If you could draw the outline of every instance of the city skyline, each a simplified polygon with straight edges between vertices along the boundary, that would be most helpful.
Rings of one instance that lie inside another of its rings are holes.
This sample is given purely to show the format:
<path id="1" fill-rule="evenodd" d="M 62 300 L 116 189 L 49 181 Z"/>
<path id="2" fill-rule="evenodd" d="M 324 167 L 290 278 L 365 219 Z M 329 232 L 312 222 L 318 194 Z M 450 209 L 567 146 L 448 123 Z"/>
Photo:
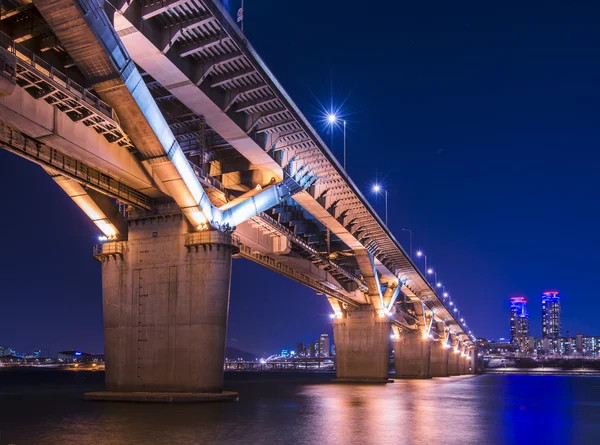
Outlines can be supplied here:
<path id="1" fill-rule="evenodd" d="M 410 241 L 403 227 L 413 231 L 413 250 L 421 248 L 477 336 L 490 337 L 506 331 L 506 295 L 535 295 L 541 283 L 558 289 L 596 312 L 600 304 L 585 291 L 600 263 L 593 252 L 599 241 L 593 223 L 599 211 L 574 205 L 570 214 L 554 211 L 557 207 L 593 201 L 598 184 L 593 169 L 598 155 L 588 148 L 598 140 L 593 125 L 599 93 L 593 73 L 593 46 L 587 38 L 595 8 L 574 17 L 568 11 L 523 9 L 517 21 L 510 7 L 493 12 L 481 7 L 441 6 L 445 14 L 422 24 L 431 11 L 422 5 L 406 5 L 385 15 L 383 25 L 367 20 L 365 33 L 358 47 L 347 42 L 362 14 L 352 5 L 309 2 L 301 9 L 278 1 L 250 5 L 245 27 L 250 40 L 309 119 L 318 127 L 320 102 L 341 102 L 348 121 L 348 168 L 354 181 L 366 195 L 376 177 L 389 189 L 389 225 L 408 251 Z M 20 350 L 59 350 L 73 347 L 102 352 L 100 268 L 90 254 L 99 232 L 41 169 L 2 150 L 0 157 L 2 184 L 13 191 L 6 196 L 6 208 L 19 209 L 19 223 L 4 217 L 0 229 L 6 236 L 1 270 L 9 277 L 2 286 L 4 320 L 0 337 Z M 328 332 L 330 308 L 325 298 L 300 285 L 241 259 L 234 263 L 228 339 L 231 345 L 250 351 L 275 350 L 274 332 L 287 337 L 280 341 L 288 345 L 315 332 Z M 369 81 L 371 67 L 354 61 L 401 53 L 402 60 L 392 60 L 386 70 L 399 74 L 397 92 L 391 94 L 389 84 Z M 563 307 L 563 326 L 573 332 L 592 332 L 594 321 L 582 316 L 576 304 Z M 275 40 L 251 16 L 267 18 L 286 17 L 287 26 Z M 551 24 L 565 16 L 573 18 L 566 26 L 570 40 L 555 35 Z M 562 60 L 546 60 L 544 53 L 556 49 L 570 54 L 567 69 Z M 556 87 L 551 98 L 534 87 L 569 83 L 569 94 Z M 380 215 L 385 213 L 383 196 L 368 196 Z M 332 151 L 341 159 L 341 132 L 334 133 Z M 53 262 L 40 252 L 41 241 L 57 252 Z M 398 166 L 427 165 L 427 177 L 421 169 L 406 169 L 398 176 Z M 257 309 L 252 300 L 259 297 L 268 302 L 266 312 Z M 531 313 L 532 326 L 542 321 L 537 309 Z M 568 167 L 579 173 L 566 178 L 559 175 Z M 289 61 L 283 65 L 279 59 L 283 51 L 289 52 Z M 259 284 L 267 280 L 274 285 L 266 292 Z M 331 141 L 327 129 L 322 129 L 323 140 Z M 512 48 L 510 56 L 500 50 L 506 45 Z M 333 43 L 336 52 L 323 44 L 323 40 Z M 306 60 L 319 69 L 306 70 Z M 316 17 L 310 12 L 318 8 L 323 13 Z M 452 91 L 463 91 L 459 101 Z M 459 57 L 464 63 L 448 60 Z M 423 271 L 423 261 L 415 259 Z"/>

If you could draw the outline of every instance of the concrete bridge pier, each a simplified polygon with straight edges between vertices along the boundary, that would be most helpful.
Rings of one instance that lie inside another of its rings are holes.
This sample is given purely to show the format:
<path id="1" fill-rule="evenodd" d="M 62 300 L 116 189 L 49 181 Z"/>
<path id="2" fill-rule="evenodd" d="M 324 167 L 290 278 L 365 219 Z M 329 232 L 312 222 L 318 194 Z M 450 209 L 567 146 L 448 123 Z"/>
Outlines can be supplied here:
<path id="1" fill-rule="evenodd" d="M 360 308 L 354 308 L 343 311 L 341 318 L 336 318 L 333 323 L 333 331 L 335 347 L 336 382 L 347 382 L 386 383 L 390 381 L 388 375 L 389 371 L 390 341 L 391 323 L 387 317 L 380 317 L 377 311 L 371 306 Z"/>
<path id="2" fill-rule="evenodd" d="M 431 359 L 431 342 L 428 338 L 424 338 L 420 332 L 401 335 L 394 340 L 395 361 L 396 375 L 397 378 L 403 378 L 424 379 L 431 378 L 430 357 Z"/>
<path id="3" fill-rule="evenodd" d="M 468 353 L 468 349 L 467 351 L 466 348 L 463 348 L 460 353 L 458 358 L 459 362 L 459 374 L 462 375 L 468 374 L 469 364 L 469 360 L 468 355 L 464 355 Z"/>
<path id="4" fill-rule="evenodd" d="M 432 342 L 431 349 L 430 363 L 431 377 L 445 377 L 449 376 L 448 363 L 449 365 L 449 349 L 445 347 L 443 341 Z"/>
<path id="5" fill-rule="evenodd" d="M 478 351 L 476 348 L 473 350 L 474 358 L 474 373 L 477 374 L 482 374 L 484 369 L 484 364 L 483 357 L 479 355 Z"/>
<path id="6" fill-rule="evenodd" d="M 455 349 L 450 347 L 448 357 L 448 374 L 449 376 L 453 376 L 460 375 L 459 368 L 460 353 Z"/>
<path id="7" fill-rule="evenodd" d="M 470 374 L 475 374 L 475 359 L 474 355 L 475 355 L 474 351 L 469 351 L 470 355 L 466 358 L 467 364 L 467 373 Z"/>
<path id="8" fill-rule="evenodd" d="M 236 400 L 237 394 L 223 392 L 223 372 L 230 288 L 232 252 L 233 248 L 231 234 L 217 231 L 190 232 L 186 219 L 180 214 L 129 221 L 128 241 L 105 243 L 95 257 L 102 261 L 103 309 L 105 336 L 106 392 L 85 394 L 88 399 L 143 401 L 193 402 L 208 400 Z"/>

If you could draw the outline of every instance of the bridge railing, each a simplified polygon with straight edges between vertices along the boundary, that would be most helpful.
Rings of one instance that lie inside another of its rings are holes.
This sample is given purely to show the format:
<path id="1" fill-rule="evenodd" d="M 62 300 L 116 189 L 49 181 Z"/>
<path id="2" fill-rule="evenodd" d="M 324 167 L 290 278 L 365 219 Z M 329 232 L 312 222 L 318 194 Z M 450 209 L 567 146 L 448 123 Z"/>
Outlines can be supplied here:
<path id="1" fill-rule="evenodd" d="M 68 90 L 77 92 L 82 100 L 94 107 L 99 111 L 105 114 L 107 117 L 114 118 L 112 108 L 89 90 L 80 85 L 65 74 L 55 69 L 53 66 L 24 46 L 16 42 L 5 34 L 0 32 L 0 45 L 21 61 L 41 72 Z"/>
<path id="2" fill-rule="evenodd" d="M 93 255 L 95 259 L 100 260 L 107 257 L 111 257 L 118 256 L 122 257 L 125 249 L 125 243 L 121 241 L 112 241 L 107 243 L 96 244 L 93 249 Z"/>
<path id="3" fill-rule="evenodd" d="M 86 126 L 91 126 L 99 133 L 103 134 L 110 143 L 114 142 L 129 149 L 133 149 L 133 144 L 120 128 L 117 117 L 110 106 L 96 95 L 89 89 L 82 86 L 24 46 L 16 42 L 7 35 L 0 31 L 0 55 L 3 62 L 3 75 L 13 79 L 37 99 L 43 99 L 69 115 L 74 120 L 83 122 Z"/>
<path id="4" fill-rule="evenodd" d="M 0 122 L 0 144 L 7 149 L 40 165 L 50 168 L 67 177 L 71 178 L 96 190 L 132 205 L 146 209 L 151 209 L 154 201 L 149 197 L 101 171 L 59 151 L 43 143 L 39 142 L 16 130 Z"/>

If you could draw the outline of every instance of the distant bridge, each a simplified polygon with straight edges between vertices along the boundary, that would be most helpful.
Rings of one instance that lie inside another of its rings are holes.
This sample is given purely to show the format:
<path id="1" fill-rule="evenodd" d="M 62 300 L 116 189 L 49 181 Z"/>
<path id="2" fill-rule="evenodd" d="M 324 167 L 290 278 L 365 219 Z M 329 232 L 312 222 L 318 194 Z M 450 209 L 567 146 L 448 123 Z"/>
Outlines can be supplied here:
<path id="1" fill-rule="evenodd" d="M 308 286 L 328 298 L 335 316 L 333 320 L 337 377 L 341 380 L 387 381 L 391 342 L 396 352 L 396 376 L 424 378 L 474 372 L 478 368 L 473 339 L 421 273 L 236 26 L 221 4 L 213 0 L 138 0 L 98 3 L 94 0 L 25 0 L 16 7 L 2 4 L 0 50 L 3 66 L 0 82 L 0 143 L 5 149 L 40 165 L 105 234 L 105 241 L 94 248 L 94 255 L 102 264 L 107 390 L 123 392 L 221 392 L 232 257 L 244 257 Z"/>

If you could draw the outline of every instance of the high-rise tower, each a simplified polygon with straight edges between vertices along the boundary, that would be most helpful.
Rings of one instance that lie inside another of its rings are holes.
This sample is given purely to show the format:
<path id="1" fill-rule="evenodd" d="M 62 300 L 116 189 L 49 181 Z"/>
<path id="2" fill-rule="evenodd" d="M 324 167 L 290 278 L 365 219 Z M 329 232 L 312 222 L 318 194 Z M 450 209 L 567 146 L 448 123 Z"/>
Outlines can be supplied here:
<path id="1" fill-rule="evenodd" d="M 557 338 L 561 336 L 561 314 L 560 297 L 557 291 L 547 291 L 542 294 L 542 338 Z"/>
<path id="2" fill-rule="evenodd" d="M 517 296 L 515 297 L 511 297 L 510 302 L 510 336 L 511 342 L 515 345 L 521 345 L 524 339 L 528 338 L 530 334 L 530 330 L 529 315 L 527 311 L 527 300 L 522 296 Z"/>

